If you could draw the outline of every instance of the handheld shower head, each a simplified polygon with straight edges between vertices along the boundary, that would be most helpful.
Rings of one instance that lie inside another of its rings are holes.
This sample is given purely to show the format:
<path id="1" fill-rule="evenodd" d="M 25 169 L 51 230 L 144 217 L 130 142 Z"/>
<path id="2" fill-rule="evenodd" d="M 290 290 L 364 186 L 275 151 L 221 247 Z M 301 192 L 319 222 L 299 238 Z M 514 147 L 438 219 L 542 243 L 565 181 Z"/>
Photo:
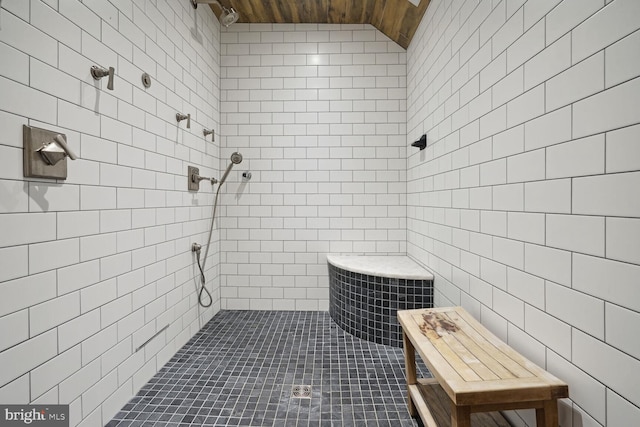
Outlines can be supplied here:
<path id="1" fill-rule="evenodd" d="M 219 183 L 220 186 L 224 183 L 230 172 L 234 164 L 238 164 L 242 162 L 243 158 L 243 157 L 240 153 L 236 152 L 232 153 L 231 158 L 230 157 L 231 162 L 228 166 Z"/>
<path id="2" fill-rule="evenodd" d="M 240 153 L 236 152 L 235 152 L 231 155 L 230 159 L 233 164 L 239 164 L 242 162 L 243 158 L 243 157 Z"/>

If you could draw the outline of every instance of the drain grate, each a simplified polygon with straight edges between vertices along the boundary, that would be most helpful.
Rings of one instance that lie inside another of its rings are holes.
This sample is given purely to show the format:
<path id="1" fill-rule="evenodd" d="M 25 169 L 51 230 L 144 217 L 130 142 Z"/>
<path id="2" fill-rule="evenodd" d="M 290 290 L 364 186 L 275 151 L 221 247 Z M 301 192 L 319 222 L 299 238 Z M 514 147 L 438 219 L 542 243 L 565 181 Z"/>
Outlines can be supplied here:
<path id="1" fill-rule="evenodd" d="M 292 388 L 292 398 L 299 398 L 303 399 L 305 398 L 310 399 L 311 397 L 311 386 L 309 385 L 294 385 Z"/>

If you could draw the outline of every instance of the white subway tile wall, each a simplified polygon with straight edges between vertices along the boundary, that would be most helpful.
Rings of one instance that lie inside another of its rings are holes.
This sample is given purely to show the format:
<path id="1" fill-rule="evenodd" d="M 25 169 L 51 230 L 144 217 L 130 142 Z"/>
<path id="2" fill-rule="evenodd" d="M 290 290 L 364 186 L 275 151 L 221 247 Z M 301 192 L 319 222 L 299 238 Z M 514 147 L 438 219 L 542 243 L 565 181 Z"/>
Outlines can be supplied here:
<path id="1" fill-rule="evenodd" d="M 631 425 L 640 411 L 636 384 L 640 363 L 637 341 L 622 331 L 638 331 L 640 291 L 640 239 L 639 144 L 640 22 L 637 18 L 640 4 L 635 0 L 469 1 L 433 0 L 407 52 L 407 143 L 426 133 L 429 143 L 425 152 L 407 151 L 407 253 L 435 272 L 435 304 L 464 306 L 509 343 L 569 383 L 571 399 L 561 405 L 562 425 Z M 515 425 L 535 425 L 533 414 L 521 411 L 509 415 Z M 466 238 L 454 237 L 472 231 Z"/>
<path id="2" fill-rule="evenodd" d="M 190 246 L 194 240 L 205 244 L 213 200 L 212 188 L 205 183 L 199 193 L 187 193 L 187 165 L 197 166 L 204 177 L 220 175 L 219 144 L 204 139 L 202 128 L 220 129 L 220 25 L 209 8 L 201 7 L 195 13 L 188 1 L 44 1 L 4 0 L 0 14 L 0 332 L 0 403 L 71 404 L 71 425 L 100 426 L 106 424 L 127 401 L 220 307 L 218 231 L 214 235 L 207 265 L 208 288 L 213 292 L 213 306 L 207 310 L 198 307 L 194 285 L 197 281 Z M 58 181 L 22 177 L 22 127 L 23 123 L 64 133 L 80 159 L 68 162 L 68 180 Z M 107 90 L 105 80 L 95 82 L 88 71 L 92 65 L 116 68 L 114 91 Z M 192 113 L 191 129 L 176 125 L 175 112 Z M 169 323 L 169 327 L 137 353 L 136 348 Z M 144 89 L 140 79 L 143 71 L 152 75 L 152 87 Z"/>
<path id="3" fill-rule="evenodd" d="M 101 426 L 219 309 L 328 310 L 327 254 L 407 254 L 434 271 L 436 305 L 461 304 L 509 344 L 568 382 L 572 399 L 561 404 L 561 425 L 625 426 L 640 416 L 637 390 L 640 348 L 627 332 L 640 326 L 640 197 L 640 118 L 639 3 L 635 0 L 456 0 L 433 0 L 407 52 L 369 25 L 236 24 L 223 31 L 208 7 L 194 11 L 186 0 L 102 1 L 2 1 L 0 42 L 0 358 L 0 403 L 69 403 L 72 425 Z M 22 178 L 22 124 L 62 131 L 81 159 L 70 163 L 66 182 Z M 199 309 L 194 291 L 195 271 L 190 243 L 205 241 L 211 218 L 212 190 L 206 182 L 198 194 L 186 192 L 186 167 L 195 164 L 204 176 L 220 176 L 234 150 L 245 155 L 224 186 L 206 274 L 214 301 L 212 309 Z M 116 67 L 115 91 L 90 78 L 91 65 Z M 521 411 L 509 415 L 516 426 L 535 425 L 534 415 Z M 175 112 L 192 113 L 192 129 L 175 123 Z M 426 132 L 429 146 L 422 152 L 408 145 Z M 168 324 L 168 328 L 137 353 L 135 348 Z M 216 142 L 206 141 L 201 128 L 215 128 Z M 151 89 L 141 87 L 142 71 L 153 76 Z M 242 180 L 242 171 L 252 171 L 252 181 Z"/>
<path id="4" fill-rule="evenodd" d="M 369 25 L 287 24 L 235 24 L 221 33 L 221 102 L 222 142 L 221 157 L 224 162 L 233 151 L 241 152 L 244 158 L 227 180 L 219 224 L 222 229 L 221 263 L 222 309 L 273 309 L 328 310 L 329 295 L 326 254 L 405 254 L 406 247 L 406 51 Z M 242 181 L 241 172 L 248 170 L 252 173 L 251 181 Z"/>

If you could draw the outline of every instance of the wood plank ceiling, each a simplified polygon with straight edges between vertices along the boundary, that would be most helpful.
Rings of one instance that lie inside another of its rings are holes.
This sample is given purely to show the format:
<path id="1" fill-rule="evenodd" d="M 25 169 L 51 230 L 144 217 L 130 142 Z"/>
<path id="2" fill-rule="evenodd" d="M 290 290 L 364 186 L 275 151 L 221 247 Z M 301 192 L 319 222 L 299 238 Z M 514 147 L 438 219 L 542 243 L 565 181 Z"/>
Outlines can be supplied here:
<path id="1" fill-rule="evenodd" d="M 429 3 L 429 0 L 420 0 L 419 6 L 415 6 L 408 0 L 219 0 L 226 8 L 233 7 L 240 15 L 238 22 L 245 23 L 321 23 L 344 24 L 371 24 L 405 49 L 408 47 Z M 220 8 L 214 5 L 210 5 L 216 15 L 220 15 Z"/>

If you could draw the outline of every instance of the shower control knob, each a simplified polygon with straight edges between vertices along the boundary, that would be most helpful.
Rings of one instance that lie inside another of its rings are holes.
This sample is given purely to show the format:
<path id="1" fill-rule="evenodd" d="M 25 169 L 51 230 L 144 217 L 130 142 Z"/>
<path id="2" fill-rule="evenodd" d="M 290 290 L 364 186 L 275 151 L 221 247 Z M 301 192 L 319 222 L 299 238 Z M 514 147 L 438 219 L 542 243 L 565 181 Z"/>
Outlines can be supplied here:
<path id="1" fill-rule="evenodd" d="M 243 179 L 248 180 L 246 181 L 251 180 L 252 176 L 251 172 L 247 171 L 246 171 L 242 173 L 242 175 Z"/>

